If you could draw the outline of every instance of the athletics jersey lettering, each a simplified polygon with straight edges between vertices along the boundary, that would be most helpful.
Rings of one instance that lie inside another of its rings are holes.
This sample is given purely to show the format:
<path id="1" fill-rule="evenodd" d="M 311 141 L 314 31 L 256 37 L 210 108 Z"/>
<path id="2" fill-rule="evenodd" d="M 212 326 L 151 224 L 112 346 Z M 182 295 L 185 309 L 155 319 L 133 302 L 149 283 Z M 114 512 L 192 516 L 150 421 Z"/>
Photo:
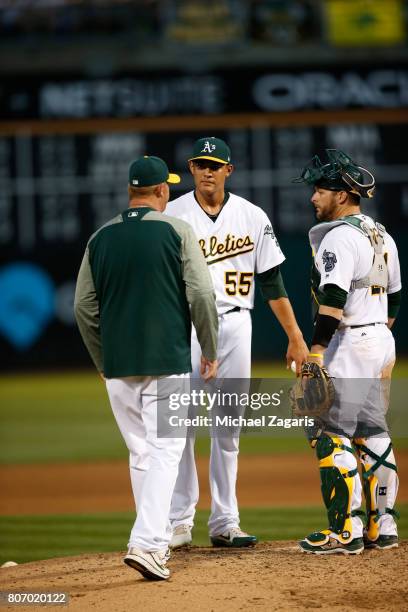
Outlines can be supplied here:
<path id="1" fill-rule="evenodd" d="M 236 307 L 250 310 L 254 304 L 254 279 L 256 274 L 261 273 L 281 264 L 285 259 L 277 243 L 270 220 L 263 210 L 237 195 L 230 193 L 215 222 L 208 217 L 195 198 L 194 191 L 190 191 L 167 205 L 166 211 L 168 215 L 178 217 L 189 223 L 194 230 L 200 247 L 206 260 L 216 294 L 217 310 L 221 315 Z"/>
<path id="2" fill-rule="evenodd" d="M 249 235 L 237 238 L 233 235 L 227 234 L 224 240 L 219 240 L 217 236 L 210 236 L 207 243 L 205 239 L 199 239 L 199 243 L 208 265 L 211 265 L 219 261 L 238 256 L 244 253 L 251 252 L 254 248 L 254 242 Z"/>

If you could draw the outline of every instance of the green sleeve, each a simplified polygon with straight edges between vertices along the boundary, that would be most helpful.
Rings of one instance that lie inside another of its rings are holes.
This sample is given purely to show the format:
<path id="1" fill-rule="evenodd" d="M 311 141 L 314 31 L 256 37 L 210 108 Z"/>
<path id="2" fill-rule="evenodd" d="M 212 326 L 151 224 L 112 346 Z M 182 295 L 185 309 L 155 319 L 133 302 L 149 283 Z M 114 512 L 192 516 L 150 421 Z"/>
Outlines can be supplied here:
<path id="1" fill-rule="evenodd" d="M 259 283 L 261 294 L 264 301 L 266 302 L 284 297 L 288 297 L 284 285 L 279 265 L 264 272 L 257 274 L 256 278 Z"/>
<path id="2" fill-rule="evenodd" d="M 344 290 L 334 284 L 328 284 L 319 290 L 319 305 L 323 305 L 343 310 L 347 300 L 348 293 Z"/>
<path id="3" fill-rule="evenodd" d="M 186 287 L 186 296 L 191 308 L 191 317 L 202 352 L 203 356 L 212 361 L 217 359 L 218 317 L 216 308 L 215 295 L 211 277 L 204 257 L 200 248 L 196 237 L 192 229 L 187 223 L 181 232 L 182 242 L 182 255 L 183 277 Z"/>
<path id="4" fill-rule="evenodd" d="M 388 317 L 391 318 L 396 318 L 398 314 L 400 308 L 402 293 L 401 295 L 401 290 L 398 291 L 390 294 L 388 294 Z"/>
<path id="5" fill-rule="evenodd" d="M 190 306 L 191 319 L 197 333 L 198 340 L 203 354 L 209 360 L 214 361 L 217 357 L 218 317 L 216 308 L 215 295 L 211 277 L 205 259 L 199 246 L 197 238 L 191 226 L 183 220 L 151 210 L 143 219 L 147 220 L 164 222 L 170 224 L 181 239 L 181 256 L 182 274 L 186 290 L 186 298 Z"/>
<path id="6" fill-rule="evenodd" d="M 74 303 L 74 311 L 79 330 L 85 345 L 95 365 L 99 372 L 103 372 L 103 366 L 102 349 L 99 320 L 99 303 L 97 297 L 89 260 L 89 250 L 87 246 L 81 265 L 78 276 L 76 287 Z"/>

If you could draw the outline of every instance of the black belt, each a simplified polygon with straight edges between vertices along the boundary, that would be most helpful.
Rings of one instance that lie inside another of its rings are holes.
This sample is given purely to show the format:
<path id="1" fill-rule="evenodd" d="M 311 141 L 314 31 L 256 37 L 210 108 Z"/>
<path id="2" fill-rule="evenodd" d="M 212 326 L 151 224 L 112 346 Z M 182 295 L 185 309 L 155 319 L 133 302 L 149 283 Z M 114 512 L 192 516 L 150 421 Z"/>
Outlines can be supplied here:
<path id="1" fill-rule="evenodd" d="M 235 306 L 235 307 L 225 312 L 224 314 L 228 314 L 234 312 L 239 312 L 245 309 L 241 309 L 241 307 L 237 306 Z"/>
<path id="2" fill-rule="evenodd" d="M 352 329 L 360 328 L 365 327 L 379 325 L 385 325 L 385 323 L 378 322 L 374 322 L 372 323 L 356 325 L 354 325 L 348 326 Z"/>

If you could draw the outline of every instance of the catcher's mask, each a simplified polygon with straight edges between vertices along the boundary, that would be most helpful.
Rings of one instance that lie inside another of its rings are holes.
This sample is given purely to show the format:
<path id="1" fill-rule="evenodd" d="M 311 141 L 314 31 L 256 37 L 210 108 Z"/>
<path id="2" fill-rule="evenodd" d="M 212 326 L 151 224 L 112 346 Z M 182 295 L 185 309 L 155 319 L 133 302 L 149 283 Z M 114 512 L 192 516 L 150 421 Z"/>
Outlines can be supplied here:
<path id="1" fill-rule="evenodd" d="M 375 178 L 368 170 L 356 164 L 348 155 L 341 151 L 336 149 L 326 149 L 328 159 L 328 163 L 323 163 L 316 154 L 311 161 L 303 170 L 300 177 L 295 178 L 292 182 L 299 183 L 303 182 L 307 184 L 335 191 L 339 191 L 344 190 L 366 198 L 372 198 L 375 191 Z"/>

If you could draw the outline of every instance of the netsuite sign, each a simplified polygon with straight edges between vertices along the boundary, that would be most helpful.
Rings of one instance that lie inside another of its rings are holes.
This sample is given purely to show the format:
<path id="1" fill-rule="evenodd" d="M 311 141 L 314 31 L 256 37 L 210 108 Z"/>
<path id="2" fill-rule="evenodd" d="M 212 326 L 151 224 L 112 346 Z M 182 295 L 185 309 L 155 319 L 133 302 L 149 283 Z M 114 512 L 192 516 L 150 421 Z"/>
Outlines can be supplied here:
<path id="1" fill-rule="evenodd" d="M 82 80 L 67 82 L 46 82 L 40 89 L 38 99 L 38 112 L 41 117 L 74 117 L 78 118 L 95 117 L 113 117 L 154 116 L 174 114 L 205 113 L 217 113 L 223 111 L 222 98 L 222 81 L 213 75 L 187 77 L 183 76 L 158 79 L 135 79 L 131 78 L 115 80 Z"/>
<path id="2" fill-rule="evenodd" d="M 108 117 L 123 118 L 186 115 L 206 115 L 253 112 L 282 112 L 318 109 L 322 110 L 356 108 L 374 108 L 391 109 L 408 107 L 408 70 L 403 66 L 380 68 L 374 65 L 359 70 L 346 66 L 317 70 L 297 68 L 290 72 L 269 71 L 264 69 L 221 70 L 203 74 L 167 74 L 161 77 L 143 73 L 122 78 L 88 79 L 82 78 L 67 80 L 58 77 L 48 78 L 44 82 L 23 81 L 17 91 L 14 81 L 3 79 L 0 94 L 0 118 L 89 118 Z"/>
<path id="3" fill-rule="evenodd" d="M 266 112 L 289 111 L 308 109 L 334 109 L 354 107 L 396 108 L 408 106 L 408 71 L 400 70 L 373 70 L 363 75 L 354 71 L 348 71 L 338 75 L 329 72 L 313 71 L 296 74 L 286 73 L 266 74 L 259 77 L 253 82 L 252 93 L 253 101 L 259 109 Z"/>

